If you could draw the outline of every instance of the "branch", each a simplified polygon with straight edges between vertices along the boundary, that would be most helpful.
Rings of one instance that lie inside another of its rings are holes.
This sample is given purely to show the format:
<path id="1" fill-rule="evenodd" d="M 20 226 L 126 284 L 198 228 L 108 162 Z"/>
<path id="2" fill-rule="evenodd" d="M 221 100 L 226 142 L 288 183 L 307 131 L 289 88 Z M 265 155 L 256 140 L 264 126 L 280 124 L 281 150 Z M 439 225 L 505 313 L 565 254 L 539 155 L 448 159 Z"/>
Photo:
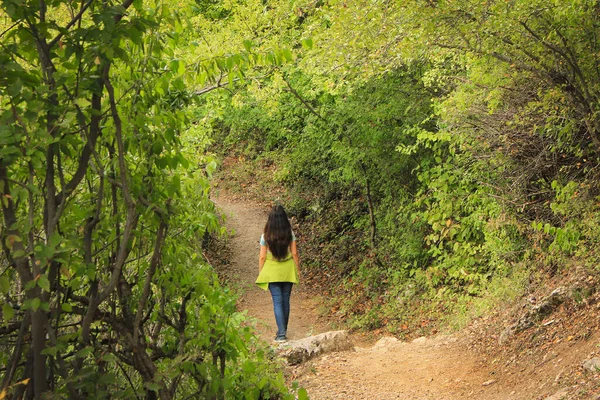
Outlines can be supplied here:
<path id="1" fill-rule="evenodd" d="M 520 23 L 528 33 L 547 48 L 560 56 L 568 62 L 576 76 L 578 76 L 580 80 L 584 90 L 586 91 L 586 97 L 585 101 L 589 104 L 589 92 L 587 92 L 585 83 L 585 79 L 581 70 L 577 64 L 575 60 L 571 59 L 563 50 L 545 40 L 535 33 L 526 23 L 521 21 Z"/>
<path id="2" fill-rule="evenodd" d="M 23 345 L 24 337 L 29 328 L 31 320 L 30 313 L 26 313 L 25 317 L 21 322 L 19 331 L 15 346 L 14 347 L 11 359 L 7 366 L 7 370 L 2 381 L 0 388 L 0 393 L 4 392 L 12 381 L 15 373 L 17 369 L 19 360 L 20 359 Z"/>
<path id="3" fill-rule="evenodd" d="M 123 374 L 130 385 L 132 389 L 133 393 L 135 393 L 138 391 L 137 390 L 129 375 L 121 363 L 117 361 L 117 364 Z M 139 400 L 143 399 L 140 397 L 139 397 L 136 393 L 136 398 Z"/>
<path id="4" fill-rule="evenodd" d="M 4 225 L 7 229 L 4 230 L 5 234 L 2 239 L 3 246 L 6 242 L 5 238 L 12 236 L 20 238 L 23 237 L 17 228 L 17 219 L 13 201 L 10 192 L 11 192 L 8 177 L 8 171 L 0 157 L 0 182 L 4 182 L 0 194 L 6 201 L 1 201 L 1 208 L 4 218 Z M 24 247 L 22 242 L 15 240 L 12 245 L 12 253 L 5 248 L 9 261 L 15 266 L 23 285 L 32 280 L 33 276 L 29 265 L 29 261 Z M 22 255 L 18 257 L 11 257 L 16 253 L 21 253 Z"/>
<path id="5" fill-rule="evenodd" d="M 76 23 L 79 21 L 87 9 L 90 7 L 94 0 L 89 0 L 85 3 L 84 3 L 80 10 L 78 14 L 73 17 L 73 18 L 60 32 L 49 44 L 49 47 L 53 47 L 64 35 L 63 32 L 68 30 L 69 29 Z"/>
<path id="6" fill-rule="evenodd" d="M 84 252 L 85 262 L 89 265 L 93 263 L 92 256 L 92 244 L 93 240 L 92 237 L 93 231 L 95 227 L 99 222 L 104 190 L 104 177 L 102 174 L 100 177 L 100 182 L 98 192 L 98 196 L 96 202 L 96 209 L 93 217 L 89 219 L 84 228 L 84 236 L 83 240 L 84 244 Z"/>
<path id="7" fill-rule="evenodd" d="M 91 155 L 94 151 L 97 140 L 101 133 L 100 123 L 101 119 L 101 103 L 102 99 L 100 95 L 94 93 L 92 96 L 91 106 L 92 110 L 88 139 L 79 159 L 77 170 L 73 175 L 71 179 L 66 185 L 62 192 L 57 195 L 57 203 L 64 204 L 65 200 L 75 189 L 79 184 L 85 175 Z M 98 79 L 98 83 L 100 86 L 99 90 L 102 91 L 103 87 L 102 79 Z M 103 68 L 107 73 L 111 65 L 105 65 Z"/>
<path id="8" fill-rule="evenodd" d="M 64 35 L 62 32 L 67 30 L 77 23 L 80 22 L 82 17 L 85 12 L 92 4 L 94 0 L 89 0 L 85 3 L 84 3 L 77 15 L 75 15 L 72 19 L 54 39 L 49 43 L 49 47 L 54 46 Z M 133 4 L 133 0 L 126 0 L 120 5 L 125 11 Z M 122 14 L 115 15 L 114 19 L 117 24 L 123 17 L 125 13 L 120 13 Z"/>
<path id="9" fill-rule="evenodd" d="M 521 62 L 503 54 L 496 52 L 492 52 L 488 53 L 484 51 L 476 49 L 472 47 L 468 47 L 443 43 L 439 42 L 434 42 L 434 45 L 441 48 L 453 50 L 458 50 L 466 52 L 472 52 L 476 54 L 493 57 L 500 61 L 516 66 L 524 70 L 536 73 L 540 73 L 539 69 L 527 64 Z"/>
<path id="10" fill-rule="evenodd" d="M 21 321 L 13 322 L 13 323 L 2 326 L 0 326 L 0 336 L 4 336 L 12 334 L 12 333 L 20 328 L 22 321 L 21 319 Z M 25 317 L 29 314 L 25 313 Z"/>
<path id="11" fill-rule="evenodd" d="M 374 210 L 373 202 L 371 194 L 371 187 L 370 182 L 367 171 L 365 165 L 361 162 L 359 162 L 359 166 L 361 169 L 365 178 L 366 188 L 367 203 L 368 207 L 370 222 L 370 237 L 371 247 L 374 255 L 376 256 L 376 240 L 377 226 L 375 217 Z"/>
<path id="12" fill-rule="evenodd" d="M 121 4 L 121 8 L 126 11 L 127 11 L 128 8 L 133 4 L 134 0 L 126 0 Z M 124 17 L 125 13 L 120 13 L 122 14 L 115 15 L 114 19 L 115 23 L 118 23 Z"/>
<path id="13" fill-rule="evenodd" d="M 109 284 L 100 294 L 98 298 L 98 304 L 107 299 L 110 294 L 115 288 L 118 282 L 121 270 L 129 253 L 128 244 L 130 238 L 133 230 L 137 223 L 138 218 L 135 212 L 135 206 L 130 193 L 127 178 L 127 172 L 125 158 L 125 151 L 123 141 L 121 120 L 119 116 L 115 101 L 114 90 L 108 76 L 108 70 L 105 70 L 104 80 L 108 95 L 113 119 L 115 126 L 115 133 L 118 151 L 117 153 L 120 177 L 124 199 L 126 204 L 126 220 L 122 242 L 118 251 L 116 260 L 115 260 Z"/>
<path id="14" fill-rule="evenodd" d="M 228 82 L 221 83 L 221 79 L 219 79 L 215 85 L 203 88 L 194 92 L 193 91 L 193 95 L 202 95 L 204 94 L 220 88 L 224 88 L 230 83 Z M 233 80 L 234 82 L 239 80 L 241 79 L 237 78 Z"/>
<path id="15" fill-rule="evenodd" d="M 89 341 L 89 328 L 98 306 L 107 299 L 117 286 L 121 274 L 122 268 L 130 251 L 128 247 L 130 238 L 138 220 L 138 216 L 135 212 L 135 205 L 131 197 L 128 186 L 124 147 L 122 133 L 122 126 L 116 105 L 113 87 L 108 76 L 110 65 L 107 64 L 104 69 L 103 80 L 108 93 L 111 111 L 115 127 L 115 133 L 118 150 L 118 163 L 122 188 L 126 205 L 126 219 L 124 231 L 112 269 L 109 283 L 96 297 L 96 293 L 92 292 L 90 296 L 90 303 L 87 311 L 82 323 L 82 336 L 85 341 Z"/>
<path id="16" fill-rule="evenodd" d="M 67 389 L 68 389 L 70 394 L 70 398 L 76 400 L 83 399 L 76 390 L 72 382 L 69 381 L 69 374 L 67 370 L 67 367 L 62 356 L 59 351 L 56 355 L 56 359 L 58 362 L 59 368 L 59 372 L 61 376 L 66 382 Z M 52 346 L 57 346 L 57 339 L 56 334 L 50 323 L 46 320 L 45 326 L 47 335 L 50 342 Z"/>
<path id="17" fill-rule="evenodd" d="M 115 128 L 115 135 L 117 144 L 118 156 L 119 175 L 122 187 L 125 202 L 128 209 L 133 207 L 134 205 L 129 189 L 127 178 L 127 167 L 125 159 L 125 150 L 122 131 L 122 123 L 116 104 L 114 93 L 114 89 L 109 78 L 109 71 L 107 67 L 104 72 L 104 83 L 108 93 L 111 112 Z"/>
<path id="18" fill-rule="evenodd" d="M 151 338 L 153 342 L 156 342 L 159 334 L 162 332 L 163 318 L 166 318 L 165 313 L 165 308 L 166 302 L 165 291 L 164 287 L 161 287 L 161 294 L 160 303 L 159 307 L 158 312 L 159 317 L 157 322 L 154 327 L 153 331 L 151 334 Z"/>
<path id="19" fill-rule="evenodd" d="M 167 225 L 165 220 L 161 219 L 156 238 L 153 255 L 147 273 L 146 279 L 135 317 L 133 327 L 133 341 L 134 345 L 137 345 L 139 337 L 139 333 L 142 328 L 140 325 L 143 312 L 150 293 L 152 279 L 155 272 L 161 259 L 162 247 L 167 229 Z"/>
<path id="20" fill-rule="evenodd" d="M 317 113 L 311 105 L 299 95 L 299 94 L 291 85 L 285 77 L 284 76 L 283 80 L 286 84 L 288 86 L 289 90 L 306 108 L 314 115 L 319 119 L 327 123 L 328 121 L 318 113 Z"/>
<path id="21" fill-rule="evenodd" d="M 6 29 L 1 33 L 0 34 L 0 38 L 6 34 L 8 32 L 21 23 L 21 21 L 18 21 Z"/>
<path id="22" fill-rule="evenodd" d="M 90 156 L 95 147 L 96 141 L 101 132 L 100 123 L 102 117 L 101 112 L 101 95 L 94 94 L 102 91 L 102 84 L 108 80 L 100 78 L 98 82 L 100 86 L 99 90 L 93 94 L 91 103 L 92 111 L 92 115 L 90 125 L 90 132 L 86 146 L 83 150 L 79 160 L 78 167 L 70 182 L 66 186 L 64 190 L 58 196 L 57 202 L 60 203 L 75 189 L 83 178 L 87 169 Z M 84 4 L 76 17 L 67 25 L 66 29 L 72 27 L 74 23 L 80 20 L 81 16 L 85 11 L 92 4 L 93 0 L 89 0 Z M 99 68 L 99 75 L 107 78 L 110 67 L 109 62 Z M 121 5 L 122 9 L 126 11 L 133 3 L 133 0 L 125 0 Z M 124 16 L 124 12 L 114 16 L 115 23 L 118 23 Z M 62 35 L 61 33 L 50 42 L 49 48 L 59 40 Z M 113 95 L 113 103 L 114 101 L 114 93 Z"/>

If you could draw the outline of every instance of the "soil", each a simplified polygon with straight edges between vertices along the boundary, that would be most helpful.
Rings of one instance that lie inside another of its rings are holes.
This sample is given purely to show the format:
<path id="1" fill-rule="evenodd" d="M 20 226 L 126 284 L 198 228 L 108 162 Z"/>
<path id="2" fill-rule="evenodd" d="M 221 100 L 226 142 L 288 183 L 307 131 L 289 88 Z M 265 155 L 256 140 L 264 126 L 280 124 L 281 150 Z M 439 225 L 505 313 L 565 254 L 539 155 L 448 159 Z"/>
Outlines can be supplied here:
<path id="1" fill-rule="evenodd" d="M 500 345 L 497 340 L 503 328 L 515 322 L 527 304 L 502 311 L 486 318 L 474 321 L 469 328 L 451 335 L 441 335 L 404 342 L 391 337 L 366 336 L 356 333 L 351 334 L 356 346 L 356 351 L 327 354 L 297 367 L 288 367 L 285 375 L 306 389 L 311 399 L 546 399 L 600 399 L 598 373 L 582 371 L 581 362 L 600 353 L 599 312 L 600 297 L 594 293 L 580 303 L 567 302 L 551 315 L 530 328 L 516 334 Z M 227 217 L 226 226 L 231 233 L 227 246 L 230 253 L 228 264 L 217 266 L 220 273 L 227 277 L 229 284 L 240 290 L 239 306 L 258 322 L 257 334 L 266 341 L 272 342 L 276 328 L 269 293 L 253 284 L 258 272 L 259 240 L 269 207 L 265 204 L 250 202 L 242 196 L 222 193 L 215 202 Z M 319 315 L 320 298 L 301 284 L 293 289 L 289 333 L 289 339 L 293 340 L 334 329 L 325 318 Z"/>

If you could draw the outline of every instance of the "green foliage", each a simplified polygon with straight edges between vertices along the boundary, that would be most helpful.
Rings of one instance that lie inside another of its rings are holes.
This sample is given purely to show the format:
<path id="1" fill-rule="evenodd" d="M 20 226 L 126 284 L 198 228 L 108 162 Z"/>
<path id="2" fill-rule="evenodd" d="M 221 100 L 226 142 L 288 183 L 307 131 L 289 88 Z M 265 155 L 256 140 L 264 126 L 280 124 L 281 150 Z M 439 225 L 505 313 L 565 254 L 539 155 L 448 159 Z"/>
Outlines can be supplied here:
<path id="1" fill-rule="evenodd" d="M 459 325 L 522 290 L 524 279 L 541 264 L 559 265 L 575 255 L 589 265 L 597 264 L 598 213 L 597 208 L 600 135 L 597 5 L 594 1 L 441 1 L 369 2 L 362 0 L 322 1 L 202 0 L 163 5 L 150 2 L 85 3 L 80 13 L 65 2 L 23 4 L 10 0 L 2 2 L 0 101 L 0 189 L 3 220 L 0 233 L 4 252 L 0 274 L 0 292 L 7 300 L 1 309 L 4 326 L 24 344 L 17 356 L 3 351 L 2 364 L 15 365 L 9 384 L 26 377 L 25 363 L 38 373 L 33 393 L 46 391 L 45 370 L 56 365 L 52 388 L 62 395 L 104 395 L 100 387 L 109 387 L 120 396 L 140 395 L 263 398 L 279 396 L 286 391 L 267 360 L 272 356 L 251 340 L 229 294 L 221 288 L 203 258 L 199 238 L 221 230 L 208 195 L 211 176 L 219 160 L 206 154 L 207 145 L 224 153 L 230 149 L 273 170 L 274 186 L 285 186 L 292 199 L 288 207 L 306 231 L 303 254 L 309 280 L 330 282 L 333 312 L 359 329 L 386 327 L 397 333 L 435 329 L 444 312 L 461 311 Z M 16 332 L 31 316 L 31 344 Z"/>
<path id="2" fill-rule="evenodd" d="M 217 164 L 206 152 L 210 130 L 199 118 L 198 88 L 241 75 L 243 71 L 262 62 L 279 66 L 292 56 L 282 48 L 249 55 L 251 48 L 235 54 L 217 55 L 196 64 L 196 74 L 190 74 L 188 60 L 199 55 L 190 52 L 183 24 L 194 4 L 182 3 L 177 11 L 172 4 L 136 1 L 83 3 L 75 9 L 68 1 L 24 3 L 9 0 L 2 3 L 0 37 L 0 198 L 2 217 L 0 231 L 3 255 L 0 259 L 0 292 L 3 296 L 0 362 L 6 366 L 2 390 L 10 386 L 15 398 L 41 398 L 49 396 L 76 398 L 136 397 L 159 398 L 277 398 L 287 392 L 269 353 L 253 340 L 242 315 L 235 310 L 235 297 L 222 287 L 204 257 L 200 243 L 206 235 L 222 233 L 215 207 L 209 197 L 209 179 Z"/>
<path id="3" fill-rule="evenodd" d="M 229 16 L 231 12 L 227 7 L 224 1 L 220 0 L 196 0 L 197 7 L 197 11 L 204 16 L 209 20 L 216 20 L 223 19 Z"/>
<path id="4" fill-rule="evenodd" d="M 299 5 L 297 25 L 275 18 L 270 32 L 284 44 L 312 39 L 291 63 L 234 94 L 221 115 L 211 120 L 212 129 L 226 149 L 237 146 L 245 155 L 258 160 L 277 152 L 277 182 L 287 186 L 291 197 L 288 207 L 310 233 L 303 249 L 309 276 L 322 281 L 323 272 L 330 278 L 333 311 L 358 327 L 393 326 L 396 332 L 411 319 L 392 317 L 405 313 L 417 319 L 413 307 L 440 318 L 433 305 L 441 301 L 446 312 L 476 304 L 481 311 L 499 302 L 494 287 L 510 286 L 511 279 L 522 282 L 521 264 L 528 264 L 532 273 L 539 263 L 559 263 L 572 256 L 598 257 L 591 245 L 597 188 L 598 141 L 598 68 L 597 6 L 591 1 L 526 2 L 420 1 L 372 3 L 356 0 Z M 280 3 L 269 15 L 282 15 L 291 9 Z"/>

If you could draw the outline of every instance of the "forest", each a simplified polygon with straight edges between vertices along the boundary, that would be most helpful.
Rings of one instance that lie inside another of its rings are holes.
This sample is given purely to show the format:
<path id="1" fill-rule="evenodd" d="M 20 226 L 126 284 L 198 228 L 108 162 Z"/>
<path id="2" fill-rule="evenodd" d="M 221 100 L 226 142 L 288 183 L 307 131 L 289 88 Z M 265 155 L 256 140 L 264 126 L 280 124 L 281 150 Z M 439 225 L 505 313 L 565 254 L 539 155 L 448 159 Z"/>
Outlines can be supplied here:
<path id="1" fill-rule="evenodd" d="M 210 238 L 226 234 L 212 199 L 213 179 L 226 157 L 234 157 L 260 177 L 265 200 L 282 201 L 298 224 L 306 280 L 328 297 L 330 313 L 351 330 L 383 329 L 402 338 L 433 333 L 443 327 L 459 327 L 521 294 L 539 279 L 582 267 L 590 275 L 598 274 L 600 217 L 600 3 L 590 0 L 167 0 L 2 0 L 0 8 L 0 293 L 2 297 L 0 335 L 0 399 L 109 398 L 184 399 L 294 399 L 296 387 L 289 389 L 267 346 L 255 337 L 236 304 L 236 294 L 221 283 L 206 254 Z M 245 183 L 230 177 L 231 188 Z"/>

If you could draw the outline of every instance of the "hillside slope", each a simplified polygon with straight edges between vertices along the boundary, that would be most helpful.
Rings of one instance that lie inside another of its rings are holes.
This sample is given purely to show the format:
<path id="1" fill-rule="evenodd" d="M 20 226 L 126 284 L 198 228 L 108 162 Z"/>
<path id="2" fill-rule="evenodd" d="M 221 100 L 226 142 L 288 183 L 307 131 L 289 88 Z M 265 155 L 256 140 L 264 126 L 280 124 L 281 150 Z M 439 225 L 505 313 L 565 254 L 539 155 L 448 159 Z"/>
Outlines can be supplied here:
<path id="1" fill-rule="evenodd" d="M 584 371 L 581 365 L 586 360 L 594 357 L 600 344 L 598 296 L 592 292 L 596 282 L 593 277 L 577 280 L 563 277 L 562 281 L 545 282 L 545 290 L 558 289 L 562 296 L 559 300 L 551 296 L 531 296 L 511 309 L 474 321 L 468 328 L 452 334 L 418 338 L 409 342 L 375 333 L 367 337 L 355 332 L 356 351 L 326 355 L 298 367 L 287 367 L 289 381 L 297 380 L 313 399 L 502 399 L 588 399 L 597 396 L 597 374 Z M 269 342 L 275 325 L 269 295 L 253 285 L 256 272 L 257 244 L 268 207 L 245 199 L 243 195 L 228 194 L 219 196 L 217 203 L 227 217 L 226 225 L 233 234 L 228 243 L 230 254 L 229 263 L 219 266 L 220 270 L 243 294 L 238 305 L 257 321 L 257 334 Z M 316 313 L 320 298 L 301 285 L 294 291 L 290 331 L 291 339 L 297 339 L 331 329 L 328 321 Z M 517 332 L 513 325 L 527 323 L 529 317 L 532 326 Z M 577 293 L 587 295 L 580 298 Z"/>

